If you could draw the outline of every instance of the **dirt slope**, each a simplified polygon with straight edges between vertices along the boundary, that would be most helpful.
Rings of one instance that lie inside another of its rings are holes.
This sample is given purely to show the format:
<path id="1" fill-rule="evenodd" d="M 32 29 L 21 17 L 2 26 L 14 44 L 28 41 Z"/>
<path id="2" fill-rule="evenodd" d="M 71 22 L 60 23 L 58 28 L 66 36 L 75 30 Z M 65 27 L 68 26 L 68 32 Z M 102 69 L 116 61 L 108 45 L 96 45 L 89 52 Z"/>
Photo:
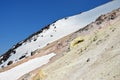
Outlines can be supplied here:
<path id="1" fill-rule="evenodd" d="M 120 36 L 120 9 L 117 9 L 110 13 L 103 15 L 102 15 L 94 22 L 90 24 L 84 28 L 57 41 L 48 45 L 48 46 L 43 49 L 36 51 L 38 54 L 45 53 L 55 52 L 58 55 L 53 58 L 50 63 L 29 73 L 21 77 L 19 80 L 120 80 Z"/>

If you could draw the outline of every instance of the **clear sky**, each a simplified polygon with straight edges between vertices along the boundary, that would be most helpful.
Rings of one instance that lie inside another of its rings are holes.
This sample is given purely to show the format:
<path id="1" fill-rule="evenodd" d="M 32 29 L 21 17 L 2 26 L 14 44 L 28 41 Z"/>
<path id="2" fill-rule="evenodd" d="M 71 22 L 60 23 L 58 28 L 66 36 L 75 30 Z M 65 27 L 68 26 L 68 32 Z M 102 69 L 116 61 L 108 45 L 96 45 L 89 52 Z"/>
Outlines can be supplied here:
<path id="1" fill-rule="evenodd" d="M 5 52 L 15 44 L 20 41 L 23 40 L 30 35 L 35 32 L 39 30 L 46 25 L 47 25 L 59 19 L 70 16 L 77 14 L 81 12 L 86 11 L 98 6 L 112 0 L 0 0 L 0 54 L 2 54 Z"/>

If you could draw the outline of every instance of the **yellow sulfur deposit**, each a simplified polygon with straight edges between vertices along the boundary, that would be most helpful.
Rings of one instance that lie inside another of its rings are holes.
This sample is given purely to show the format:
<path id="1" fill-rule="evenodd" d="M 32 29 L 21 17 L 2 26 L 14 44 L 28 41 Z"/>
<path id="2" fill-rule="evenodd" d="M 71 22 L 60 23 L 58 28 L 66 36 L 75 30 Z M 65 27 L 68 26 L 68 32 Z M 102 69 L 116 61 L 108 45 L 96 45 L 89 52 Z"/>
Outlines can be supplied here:
<path id="1" fill-rule="evenodd" d="M 45 74 L 43 71 L 44 70 L 39 70 L 39 71 L 33 78 L 33 80 L 43 80 L 41 79 L 45 78 L 46 75 Z"/>
<path id="2" fill-rule="evenodd" d="M 76 38 L 71 42 L 70 47 L 71 48 L 73 48 L 81 43 L 85 41 L 85 37 L 80 37 L 80 36 Z"/>

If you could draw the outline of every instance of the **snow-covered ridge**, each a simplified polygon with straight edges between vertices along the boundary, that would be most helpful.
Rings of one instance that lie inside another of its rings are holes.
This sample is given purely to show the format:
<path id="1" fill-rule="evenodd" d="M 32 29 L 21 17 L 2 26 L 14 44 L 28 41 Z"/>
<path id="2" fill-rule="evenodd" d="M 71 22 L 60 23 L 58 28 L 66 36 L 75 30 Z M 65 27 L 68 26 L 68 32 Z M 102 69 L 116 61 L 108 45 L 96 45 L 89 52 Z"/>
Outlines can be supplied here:
<path id="1" fill-rule="evenodd" d="M 103 5 L 89 11 L 84 12 L 80 14 L 70 17 L 66 18 L 64 18 L 53 23 L 54 24 L 49 25 L 45 28 L 39 31 L 32 35 L 28 38 L 25 40 L 20 42 L 16 45 L 11 48 L 7 53 L 2 56 L 1 55 L 0 62 L 0 67 L 6 67 L 6 66 L 16 62 L 28 56 L 31 56 L 34 51 L 36 50 L 44 47 L 48 44 L 63 37 L 80 29 L 81 28 L 82 28 L 87 25 L 96 20 L 100 15 L 105 14 L 112 11 L 112 10 L 116 9 L 120 7 L 120 0 L 115 0 Z"/>
<path id="2" fill-rule="evenodd" d="M 49 54 L 44 56 L 29 60 L 29 61 L 22 64 L 7 71 L 0 73 L 0 80 L 16 80 L 22 76 L 23 75 L 31 71 L 44 65 L 48 63 L 51 58 L 56 55 L 55 53 L 51 53 Z M 11 75 L 12 74 L 14 75 Z"/>

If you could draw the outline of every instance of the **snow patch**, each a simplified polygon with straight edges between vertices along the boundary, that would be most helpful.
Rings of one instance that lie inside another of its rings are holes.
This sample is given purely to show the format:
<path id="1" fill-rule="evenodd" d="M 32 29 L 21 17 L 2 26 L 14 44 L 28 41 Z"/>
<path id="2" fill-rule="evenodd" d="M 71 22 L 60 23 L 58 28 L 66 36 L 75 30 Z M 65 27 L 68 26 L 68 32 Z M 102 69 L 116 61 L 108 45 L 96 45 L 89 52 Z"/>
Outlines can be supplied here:
<path id="1" fill-rule="evenodd" d="M 40 67 L 48 63 L 52 57 L 56 55 L 55 53 L 51 53 L 49 54 L 44 56 L 29 60 L 29 61 L 24 63 L 9 70 L 4 72 L 0 73 L 0 80 L 16 80 L 25 74 L 31 72 L 29 71 L 35 70 L 35 69 Z"/>

